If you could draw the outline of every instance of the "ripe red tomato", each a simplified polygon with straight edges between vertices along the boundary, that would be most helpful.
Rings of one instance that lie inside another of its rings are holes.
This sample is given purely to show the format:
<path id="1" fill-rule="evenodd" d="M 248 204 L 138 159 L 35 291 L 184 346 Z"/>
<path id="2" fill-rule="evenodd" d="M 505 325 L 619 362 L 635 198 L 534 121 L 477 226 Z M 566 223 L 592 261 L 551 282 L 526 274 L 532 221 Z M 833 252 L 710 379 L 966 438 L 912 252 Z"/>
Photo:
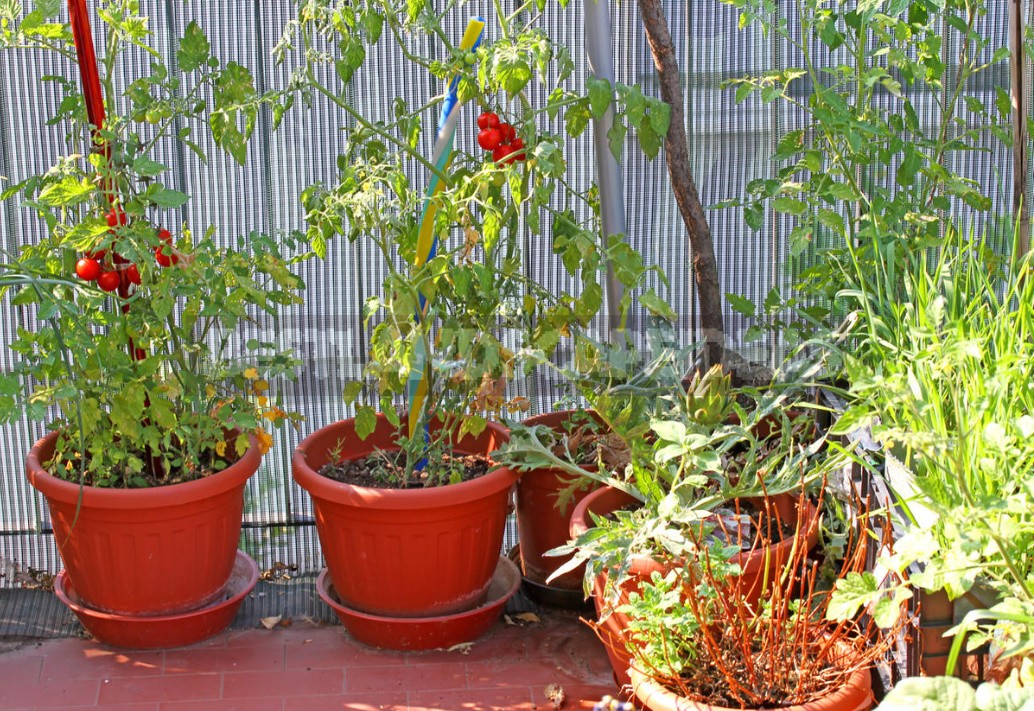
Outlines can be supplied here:
<path id="1" fill-rule="evenodd" d="M 497 163 L 510 162 L 505 160 L 513 151 L 513 149 L 510 145 L 502 144 L 492 151 L 492 159 Z"/>
<path id="2" fill-rule="evenodd" d="M 99 261 L 103 261 L 107 253 L 106 250 L 97 250 L 92 252 L 87 252 L 85 255 L 87 258 L 92 259 Z"/>
<path id="3" fill-rule="evenodd" d="M 526 161 L 526 154 L 524 150 L 524 141 L 520 138 L 516 138 L 510 145 L 512 152 L 512 156 L 508 162 L 519 161 Z"/>
<path id="4" fill-rule="evenodd" d="M 114 271 L 102 271 L 97 278 L 97 284 L 103 291 L 111 292 L 115 291 L 118 287 L 121 281 L 119 273 Z"/>
<path id="5" fill-rule="evenodd" d="M 499 118 L 497 114 L 490 112 L 482 112 L 477 119 L 477 124 L 480 129 L 496 128 L 500 126 Z"/>
<path id="6" fill-rule="evenodd" d="M 508 123 L 504 123 L 499 126 L 499 129 L 502 135 L 502 143 L 507 144 L 513 142 L 516 137 L 516 132 L 513 126 Z"/>
<path id="7" fill-rule="evenodd" d="M 477 142 L 482 149 L 489 151 L 496 149 L 502 142 L 502 135 L 499 129 L 495 128 L 489 128 L 479 131 L 477 138 Z"/>
<path id="8" fill-rule="evenodd" d="M 141 285 L 141 277 L 138 268 L 136 264 L 131 264 L 126 270 L 126 276 L 129 283 L 136 285 Z"/>
<path id="9" fill-rule="evenodd" d="M 136 360 L 143 360 L 146 358 L 147 354 L 146 350 L 142 348 L 136 348 L 134 354 Z"/>
<path id="10" fill-rule="evenodd" d="M 107 223 L 109 227 L 123 226 L 127 224 L 128 219 L 126 214 L 124 211 L 113 208 L 107 212 L 106 217 Z"/>
<path id="11" fill-rule="evenodd" d="M 79 260 L 76 265 L 76 274 L 82 279 L 86 281 L 93 281 L 97 279 L 101 272 L 100 262 L 93 258 L 87 257 Z"/>
<path id="12" fill-rule="evenodd" d="M 164 228 L 160 228 L 158 231 L 158 236 L 160 239 L 168 244 L 172 244 L 172 235 L 168 230 Z"/>
<path id="13" fill-rule="evenodd" d="M 172 253 L 171 248 L 166 246 L 156 248 L 155 253 L 155 257 L 158 264 L 163 267 L 168 267 L 178 263 L 179 257 L 174 253 Z"/>

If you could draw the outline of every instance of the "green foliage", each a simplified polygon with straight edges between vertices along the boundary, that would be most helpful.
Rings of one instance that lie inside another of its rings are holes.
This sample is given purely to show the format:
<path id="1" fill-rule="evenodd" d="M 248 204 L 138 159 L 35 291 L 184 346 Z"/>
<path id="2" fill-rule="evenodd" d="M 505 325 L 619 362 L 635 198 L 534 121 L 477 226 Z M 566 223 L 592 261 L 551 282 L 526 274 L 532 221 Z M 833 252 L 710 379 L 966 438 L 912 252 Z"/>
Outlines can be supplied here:
<path id="1" fill-rule="evenodd" d="M 1029 659 L 1024 662 L 1022 671 L 1018 671 L 1011 679 L 1001 686 L 991 683 L 982 683 L 975 690 L 970 683 L 954 677 L 914 677 L 900 680 L 877 708 L 881 711 L 941 711 L 945 709 L 956 711 L 1031 711 L 1034 707 L 1034 691 L 1031 687 L 1034 681 L 1031 677 L 1031 663 Z"/>
<path id="2" fill-rule="evenodd" d="M 1009 606 L 995 612 L 1007 616 L 976 618 L 965 626 L 970 646 L 992 639 L 1001 647 L 1016 653 L 1031 649 L 1034 596 L 1030 575 L 1034 545 L 1034 420 L 1034 396 L 1030 376 L 1034 353 L 1034 289 L 1029 258 L 1007 265 L 978 239 L 950 231 L 943 246 L 911 254 L 906 262 L 881 261 L 876 269 L 858 262 L 838 264 L 848 285 L 843 297 L 854 309 L 857 327 L 842 354 L 853 402 L 840 429 L 871 422 L 874 436 L 901 458 L 915 475 L 905 502 L 913 521 L 883 565 L 899 572 L 918 562 L 922 571 L 911 575 L 911 584 L 927 590 L 945 590 L 955 599 L 979 583 Z"/>
<path id="3" fill-rule="evenodd" d="M 484 417 L 500 417 L 527 409 L 527 399 L 507 397 L 507 382 L 535 366 L 524 352 L 549 354 L 595 320 L 602 306 L 606 264 L 609 260 L 633 289 L 647 272 L 638 254 L 601 232 L 597 191 L 574 189 L 568 179 L 567 138 L 549 130 L 549 120 L 563 116 L 567 135 L 580 135 L 592 117 L 608 107 L 613 93 L 602 82 L 590 82 L 587 90 L 574 85 L 571 52 L 537 26 L 541 16 L 530 2 L 507 14 L 495 13 L 476 52 L 461 51 L 444 28 L 447 12 L 425 3 L 368 1 L 346 5 L 317 0 L 304 3 L 279 43 L 277 57 L 285 61 L 298 48 L 303 63 L 292 83 L 304 97 L 326 100 L 349 118 L 343 131 L 346 141 L 333 182 L 310 185 L 302 194 L 309 243 L 321 257 L 335 236 L 370 245 L 380 254 L 386 271 L 380 295 L 367 304 L 370 356 L 364 379 L 370 387 L 353 389 L 392 409 L 405 396 L 408 382 L 423 371 L 429 394 L 420 422 L 435 414 L 449 422 L 446 430 L 483 427 Z M 416 71 L 427 71 L 444 84 L 455 78 L 458 88 L 459 135 L 476 135 L 477 110 L 496 113 L 524 143 L 523 160 L 493 160 L 490 153 L 461 151 L 456 140 L 448 167 L 442 171 L 423 153 L 427 129 L 437 125 L 443 97 L 428 97 L 426 105 L 412 106 L 396 98 L 389 117 L 364 115 L 348 100 L 348 85 L 359 72 L 382 70 L 369 64 L 369 48 L 377 41 L 395 43 Z M 528 280 L 523 260 L 533 253 L 552 252 L 578 285 L 570 294 Z M 436 210 L 432 231 L 438 240 L 437 255 L 425 262 L 416 250 L 424 205 Z M 555 88 L 544 105 L 533 105 L 529 91 L 535 83 Z M 399 440 L 408 447 L 407 461 L 417 463 L 423 443 L 416 437 Z M 652 309 L 671 311 L 655 293 L 648 298 Z M 438 189 L 429 201 L 424 196 L 430 180 L 438 180 Z M 654 100 L 642 99 L 653 114 L 664 114 Z M 374 410 L 365 402 L 358 412 L 368 421 Z M 432 474 L 423 480 L 432 485 L 449 478 Z"/>
<path id="4" fill-rule="evenodd" d="M 797 491 L 814 484 L 845 461 L 839 452 L 827 448 L 806 414 L 787 414 L 792 391 L 778 386 L 769 392 L 730 388 L 728 379 L 718 368 L 694 379 L 686 390 L 681 382 L 682 355 L 666 349 L 649 359 L 626 344 L 611 347 L 580 338 L 575 366 L 559 370 L 597 414 L 606 430 L 622 443 L 631 463 L 622 470 L 585 470 L 554 447 L 550 431 L 543 427 L 511 426 L 511 438 L 495 457 L 498 462 L 519 470 L 548 468 L 587 478 L 625 492 L 637 503 L 634 509 L 596 520 L 593 529 L 555 552 L 574 556 L 555 576 L 587 562 L 586 585 L 597 573 L 606 572 L 612 585 L 623 579 L 635 554 L 645 554 L 678 560 L 697 549 L 687 531 L 696 530 L 715 508 L 732 499 Z"/>
<path id="5" fill-rule="evenodd" d="M 21 330 L 11 347 L 16 356 L 13 371 L 0 375 L 0 421 L 11 422 L 22 415 L 49 422 L 60 433 L 51 470 L 55 475 L 98 486 L 138 487 L 192 480 L 225 467 L 245 450 L 250 434 L 264 451 L 272 441 L 263 425 L 299 419 L 281 409 L 269 389 L 269 380 L 292 373 L 295 362 L 290 352 L 270 343 L 250 342 L 244 355 L 231 348 L 240 324 L 261 314 L 274 318 L 284 306 L 300 303 L 301 280 L 289 269 L 293 253 L 301 246 L 295 235 L 241 237 L 230 248 L 216 241 L 214 226 L 199 234 L 172 224 L 167 243 L 155 221 L 158 212 L 183 206 L 190 196 L 161 182 L 169 168 L 154 158 L 154 147 L 164 139 L 180 140 L 187 148 L 199 150 L 175 127 L 219 113 L 223 124 L 216 143 L 242 159 L 249 129 L 232 136 L 233 115 L 253 116 L 260 100 L 245 67 L 216 60 L 200 27 L 191 22 L 175 55 L 181 74 L 172 72 L 167 58 L 148 45 L 147 23 L 132 0 L 107 0 L 97 5 L 106 49 L 99 67 L 107 117 L 92 146 L 71 145 L 71 153 L 42 175 L 27 177 L 3 192 L 2 198 L 32 210 L 45 225 L 45 236 L 37 243 L 21 245 L 19 254 L 0 255 L 0 287 L 35 327 Z M 15 2 L 0 6 L 0 50 L 19 48 L 70 56 L 74 52 L 69 27 L 59 24 L 44 30 L 41 21 L 56 14 L 56 3 L 39 2 L 24 15 Z M 77 82 L 69 81 L 54 121 L 69 121 L 76 144 L 86 135 L 87 117 Z M 152 56 L 151 75 L 132 82 L 121 95 L 114 89 L 128 45 L 140 46 Z M 75 275 L 76 260 L 92 254 L 103 272 L 115 275 L 118 288 L 107 291 Z M 164 269 L 155 258 L 158 249 L 171 265 Z M 138 285 L 129 279 L 131 265 L 139 272 Z M 212 108 L 201 97 L 212 93 Z"/>
<path id="6" fill-rule="evenodd" d="M 985 105 L 974 81 L 999 69 L 1009 52 L 1004 48 L 994 49 L 978 27 L 990 8 L 999 8 L 982 0 L 931 0 L 856 2 L 852 0 L 800 0 L 790 24 L 785 11 L 770 0 L 721 0 L 740 11 L 740 27 L 755 25 L 789 43 L 801 64 L 727 81 L 737 101 L 783 102 L 804 114 L 806 122 L 779 137 L 773 159 L 778 163 L 774 177 L 750 181 L 743 197 L 723 204 L 742 207 L 747 225 L 760 230 L 769 211 L 793 224 L 785 238 L 791 263 L 801 276 L 794 295 L 776 296 L 776 304 L 759 311 L 756 336 L 769 330 L 787 331 L 792 345 L 842 317 L 845 309 L 836 299 L 843 282 L 828 260 L 856 244 L 867 245 L 855 257 L 867 265 L 888 258 L 905 266 L 908 252 L 941 242 L 944 226 L 966 215 L 986 213 L 992 203 L 975 182 L 954 170 L 956 156 L 983 149 L 989 134 L 1010 145 L 1010 109 L 1008 101 Z M 936 106 L 934 119 L 919 121 L 922 100 Z M 802 303 L 811 304 L 810 313 L 800 313 Z"/>

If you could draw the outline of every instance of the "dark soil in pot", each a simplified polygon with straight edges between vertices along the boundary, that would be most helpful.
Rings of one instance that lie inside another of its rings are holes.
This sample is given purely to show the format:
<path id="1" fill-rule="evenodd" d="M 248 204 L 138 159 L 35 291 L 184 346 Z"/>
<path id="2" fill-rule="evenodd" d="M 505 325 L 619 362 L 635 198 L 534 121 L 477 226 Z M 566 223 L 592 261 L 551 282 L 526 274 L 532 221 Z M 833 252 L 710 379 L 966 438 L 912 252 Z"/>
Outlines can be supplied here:
<path id="1" fill-rule="evenodd" d="M 398 489 L 419 488 L 437 484 L 427 469 L 408 473 L 405 453 L 400 450 L 379 450 L 365 457 L 327 464 L 320 468 L 319 474 L 333 480 L 357 486 Z M 488 458 L 482 455 L 441 455 L 438 466 L 452 473 L 451 483 L 476 479 L 488 473 L 494 465 Z"/>

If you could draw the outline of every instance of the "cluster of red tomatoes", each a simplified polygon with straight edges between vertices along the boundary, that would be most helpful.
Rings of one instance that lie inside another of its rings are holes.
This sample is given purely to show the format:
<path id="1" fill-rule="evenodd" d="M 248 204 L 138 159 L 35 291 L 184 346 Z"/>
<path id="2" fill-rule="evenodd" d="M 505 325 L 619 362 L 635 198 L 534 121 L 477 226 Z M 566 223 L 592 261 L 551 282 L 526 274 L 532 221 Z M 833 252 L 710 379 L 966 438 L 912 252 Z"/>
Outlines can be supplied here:
<path id="1" fill-rule="evenodd" d="M 77 262 L 75 271 L 78 277 L 86 281 L 96 281 L 99 288 L 108 292 L 114 292 L 122 283 L 138 285 L 142 282 L 137 265 L 129 262 L 115 252 L 110 257 L 104 249 L 87 254 Z M 158 232 L 158 237 L 164 244 L 155 249 L 155 260 L 161 267 L 170 267 L 180 260 L 172 247 L 172 234 L 162 227 Z M 107 223 L 111 231 L 127 224 L 127 217 L 125 213 L 113 208 L 106 215 Z"/>
<path id="2" fill-rule="evenodd" d="M 516 136 L 516 131 L 510 123 L 501 123 L 497 114 L 490 112 L 482 112 L 477 119 L 477 125 L 480 130 L 477 137 L 478 145 L 486 151 L 491 151 L 493 160 L 497 163 L 511 164 L 515 161 L 522 161 L 526 159 L 523 140 Z"/>

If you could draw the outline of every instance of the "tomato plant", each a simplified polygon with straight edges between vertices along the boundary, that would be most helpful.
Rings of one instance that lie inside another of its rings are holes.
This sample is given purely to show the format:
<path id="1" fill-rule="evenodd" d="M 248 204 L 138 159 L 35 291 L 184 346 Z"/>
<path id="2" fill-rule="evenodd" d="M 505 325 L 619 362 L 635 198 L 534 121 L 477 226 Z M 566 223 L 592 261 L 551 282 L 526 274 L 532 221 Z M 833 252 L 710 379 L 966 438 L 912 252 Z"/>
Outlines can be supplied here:
<path id="1" fill-rule="evenodd" d="M 51 470 L 56 476 L 100 486 L 135 487 L 177 482 L 200 477 L 226 466 L 253 434 L 262 448 L 272 441 L 264 427 L 298 419 L 280 408 L 267 383 L 294 370 L 292 354 L 270 343 L 250 342 L 244 350 L 229 347 L 239 323 L 251 313 L 274 313 L 300 301 L 301 280 L 289 269 L 297 239 L 256 234 L 216 240 L 216 226 L 178 226 L 177 238 L 154 224 L 160 211 L 182 207 L 190 197 L 174 187 L 168 168 L 153 156 L 155 145 L 179 141 L 184 150 L 200 150 L 179 127 L 196 121 L 208 125 L 215 143 L 241 162 L 258 107 L 279 97 L 257 93 L 250 72 L 238 63 L 217 61 L 201 28 L 192 21 L 173 50 L 176 60 L 149 46 L 150 32 L 135 0 L 100 0 L 96 5 L 105 47 L 99 67 L 107 120 L 92 138 L 78 81 L 63 81 L 65 96 L 54 119 L 70 125 L 68 154 L 42 175 L 15 176 L 0 198 L 34 212 L 46 227 L 42 240 L 20 245 L 18 254 L 0 255 L 0 287 L 36 328 L 23 330 L 11 346 L 16 358 L 12 371 L 0 373 L 0 421 L 12 421 L 22 415 L 48 421 L 60 434 Z M 56 19 L 61 3 L 0 3 L 0 52 L 10 48 L 75 56 L 71 29 Z M 151 53 L 150 73 L 122 88 L 121 77 L 133 74 L 121 65 L 130 45 L 145 46 Z M 238 431 L 243 442 L 228 441 L 226 431 Z M 31 150 L 12 143 L 11 150 Z"/>
<path id="2" fill-rule="evenodd" d="M 475 58 L 449 43 L 460 40 L 447 30 L 457 9 L 422 1 L 370 0 L 345 5 L 327 0 L 310 0 L 289 26 L 278 46 L 277 59 L 296 66 L 295 81 L 304 98 L 328 102 L 349 119 L 334 181 L 312 185 L 302 192 L 310 242 L 317 253 L 325 253 L 327 240 L 339 235 L 371 243 L 383 258 L 386 276 L 379 296 L 367 302 L 370 354 L 365 380 L 351 384 L 345 394 L 356 403 L 359 434 L 371 430 L 377 407 L 394 419 L 396 406 L 405 401 L 409 379 L 419 373 L 428 386 L 428 412 L 453 413 L 460 430 L 479 432 L 488 418 L 514 415 L 529 405 L 507 385 L 533 369 L 528 352 L 551 354 L 593 325 L 604 303 L 604 278 L 609 262 L 630 296 L 612 308 L 624 313 L 647 270 L 642 259 L 616 235 L 602 234 L 595 186 L 576 187 L 569 176 L 568 147 L 609 104 L 579 84 L 570 48 L 553 40 L 542 28 L 540 9 L 530 2 L 487 17 Z M 445 96 L 396 97 L 391 118 L 363 114 L 348 98 L 356 75 L 385 70 L 367 61 L 377 43 L 396 42 L 415 71 L 428 71 L 443 87 L 456 86 L 456 134 L 444 170 L 422 146 L 432 144 Z M 565 290 L 529 279 L 525 260 L 542 256 L 559 261 L 571 283 Z M 437 237 L 437 251 L 429 258 L 417 250 L 421 229 Z M 418 462 L 422 440 L 412 437 L 409 462 Z M 536 83 L 557 88 L 539 99 L 533 89 Z M 665 114 L 657 109 L 653 125 L 661 126 Z M 431 180 L 437 185 L 432 197 L 425 197 Z M 641 303 L 664 303 L 656 296 Z"/>

